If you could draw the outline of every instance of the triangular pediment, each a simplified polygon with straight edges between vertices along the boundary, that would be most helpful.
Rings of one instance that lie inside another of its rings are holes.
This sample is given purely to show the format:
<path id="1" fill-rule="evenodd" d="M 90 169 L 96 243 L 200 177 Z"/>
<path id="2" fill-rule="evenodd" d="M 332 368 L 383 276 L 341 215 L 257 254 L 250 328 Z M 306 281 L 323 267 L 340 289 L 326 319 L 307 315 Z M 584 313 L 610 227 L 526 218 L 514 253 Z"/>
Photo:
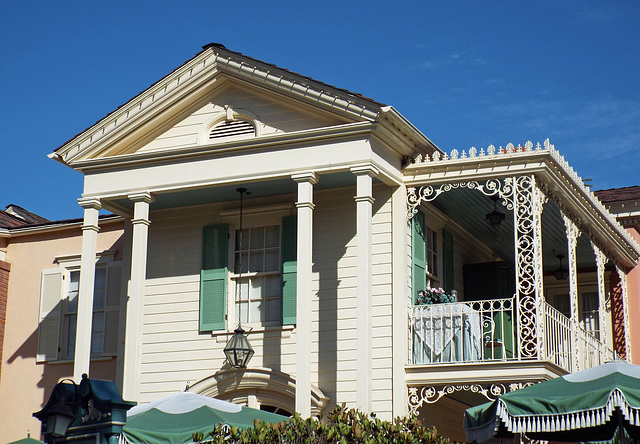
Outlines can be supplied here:
<path id="1" fill-rule="evenodd" d="M 361 122 L 374 122 L 380 114 L 383 105 L 354 93 L 336 88 L 228 50 L 220 45 L 209 45 L 192 59 L 56 150 L 50 157 L 71 166 L 83 161 L 108 158 L 137 153 L 165 152 L 169 150 L 232 142 L 247 137 L 269 137 Z"/>

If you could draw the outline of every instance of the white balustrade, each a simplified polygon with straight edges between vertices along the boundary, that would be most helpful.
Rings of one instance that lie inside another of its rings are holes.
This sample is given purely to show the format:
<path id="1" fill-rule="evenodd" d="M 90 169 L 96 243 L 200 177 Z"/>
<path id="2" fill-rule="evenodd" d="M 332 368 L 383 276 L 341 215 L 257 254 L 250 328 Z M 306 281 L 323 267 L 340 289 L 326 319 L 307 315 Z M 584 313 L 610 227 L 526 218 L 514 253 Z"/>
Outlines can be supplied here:
<path id="1" fill-rule="evenodd" d="M 517 320 L 519 319 L 514 298 L 411 306 L 408 318 L 409 324 L 409 363 L 418 365 L 447 364 L 470 362 L 481 362 L 527 360 L 533 359 L 520 352 Z M 579 327 L 572 329 L 571 320 L 547 303 L 543 303 L 541 309 L 545 327 L 544 345 L 545 355 L 536 359 L 549 361 L 569 372 L 575 371 L 573 357 L 577 353 L 579 370 L 593 367 L 615 358 L 614 352 L 590 333 Z"/>

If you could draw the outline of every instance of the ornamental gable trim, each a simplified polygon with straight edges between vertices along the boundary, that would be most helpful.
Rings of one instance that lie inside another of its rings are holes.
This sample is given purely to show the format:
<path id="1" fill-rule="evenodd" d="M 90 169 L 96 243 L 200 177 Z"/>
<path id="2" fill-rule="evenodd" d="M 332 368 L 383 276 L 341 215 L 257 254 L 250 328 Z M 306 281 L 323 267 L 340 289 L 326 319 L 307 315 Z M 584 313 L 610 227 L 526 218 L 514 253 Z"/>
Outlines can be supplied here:
<path id="1" fill-rule="evenodd" d="M 269 93 L 287 97 L 329 114 L 340 116 L 347 122 L 368 121 L 375 121 L 379 115 L 383 105 L 361 95 L 340 89 L 227 49 L 220 44 L 210 44 L 190 60 L 102 119 L 58 148 L 48 156 L 65 164 L 72 165 L 75 160 L 88 158 L 104 150 L 107 146 L 167 109 L 184 107 L 189 101 L 193 101 L 195 94 L 205 88 L 211 88 L 214 83 L 231 79 L 235 82 L 260 88 Z"/>

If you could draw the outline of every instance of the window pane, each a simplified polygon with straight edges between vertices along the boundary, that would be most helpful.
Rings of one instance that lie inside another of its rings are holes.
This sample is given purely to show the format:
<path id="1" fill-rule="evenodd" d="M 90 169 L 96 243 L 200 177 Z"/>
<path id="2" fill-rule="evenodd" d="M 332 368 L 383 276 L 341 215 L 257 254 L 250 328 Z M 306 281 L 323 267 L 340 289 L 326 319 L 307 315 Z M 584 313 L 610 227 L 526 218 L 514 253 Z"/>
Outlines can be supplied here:
<path id="1" fill-rule="evenodd" d="M 74 356 L 75 352 L 76 329 L 77 323 L 77 315 L 69 315 L 65 317 L 65 328 L 67 332 L 66 345 L 66 353 L 67 357 Z"/>
<path id="2" fill-rule="evenodd" d="M 279 247 L 280 243 L 280 238 L 279 234 L 280 230 L 280 227 L 276 225 L 277 226 L 272 226 L 266 227 L 265 238 L 265 247 L 268 248 L 275 247 Z"/>
<path id="3" fill-rule="evenodd" d="M 95 310 L 100 310 L 104 308 L 105 301 L 106 279 L 106 268 L 100 268 L 95 271 L 94 297 L 93 308 Z"/>
<path id="4" fill-rule="evenodd" d="M 252 278 L 251 280 L 250 299 L 254 300 L 262 298 L 264 293 L 264 285 L 265 283 L 264 278 Z"/>
<path id="5" fill-rule="evenodd" d="M 79 289 L 79 281 L 80 271 L 74 271 L 70 273 L 68 299 L 65 309 L 66 313 L 76 313 L 77 309 Z"/>
<path id="6" fill-rule="evenodd" d="M 247 279 L 243 279 L 241 280 L 236 283 L 238 287 L 236 291 L 240 300 L 247 300 L 249 296 L 249 288 L 248 286 L 249 284 Z"/>
<path id="7" fill-rule="evenodd" d="M 102 312 L 93 314 L 92 323 L 91 351 L 92 354 L 101 354 L 103 350 L 104 328 L 104 316 Z"/>
<path id="8" fill-rule="evenodd" d="M 265 296 L 269 298 L 274 297 L 281 297 L 281 280 L 279 275 L 273 275 L 271 276 L 267 276 L 266 279 L 267 283 L 266 288 L 266 294 Z"/>
<path id="9" fill-rule="evenodd" d="M 261 307 L 262 309 L 263 304 L 262 300 L 258 300 L 256 301 L 251 301 L 249 310 L 250 310 L 249 317 L 251 322 L 258 322 L 263 321 L 262 312 Z"/>
<path id="10" fill-rule="evenodd" d="M 260 272 L 264 271 L 264 254 L 261 250 L 259 251 L 252 251 L 250 257 L 250 263 L 249 272 Z"/>
<path id="11" fill-rule="evenodd" d="M 242 256 L 242 273 L 246 273 L 248 269 L 248 253 L 247 251 L 243 251 Z M 240 257 L 238 252 L 236 252 L 235 256 L 235 260 L 234 273 L 239 275 L 240 271 L 240 263 L 239 261 Z"/>
<path id="12" fill-rule="evenodd" d="M 255 228 L 251 229 L 251 233 L 249 247 L 252 250 L 260 249 L 264 248 L 264 227 Z"/>
<path id="13" fill-rule="evenodd" d="M 247 302 L 244 302 L 240 303 L 240 322 L 246 324 L 250 321 L 249 320 L 248 314 L 249 316 L 248 304 Z"/>
<path id="14" fill-rule="evenodd" d="M 265 252 L 265 271 L 278 271 L 280 266 L 280 259 L 279 250 L 275 249 L 270 249 Z"/>

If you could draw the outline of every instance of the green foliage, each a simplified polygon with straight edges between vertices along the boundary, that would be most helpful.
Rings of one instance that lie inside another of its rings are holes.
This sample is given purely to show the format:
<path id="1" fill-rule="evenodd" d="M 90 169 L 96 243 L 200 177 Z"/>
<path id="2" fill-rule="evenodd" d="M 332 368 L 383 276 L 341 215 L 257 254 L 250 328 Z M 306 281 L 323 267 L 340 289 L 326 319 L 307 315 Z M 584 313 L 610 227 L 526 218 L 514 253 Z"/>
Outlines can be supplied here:
<path id="1" fill-rule="evenodd" d="M 426 428 L 419 422 L 415 416 L 407 418 L 397 418 L 392 422 L 379 420 L 374 414 L 368 415 L 353 409 L 347 409 L 343 406 L 338 406 L 328 414 L 327 421 L 323 421 L 313 418 L 305 419 L 296 414 L 287 422 L 269 424 L 256 420 L 253 426 L 246 430 L 218 425 L 210 432 L 206 442 L 216 444 L 252 444 L 257 443 L 276 444 L 293 444 L 306 443 L 329 444 L 340 444 L 359 443 L 363 444 L 396 443 L 413 443 L 442 444 L 451 442 L 446 438 L 439 436 L 435 428 Z M 193 435 L 194 442 L 202 442 L 205 436 L 197 436 Z"/>

